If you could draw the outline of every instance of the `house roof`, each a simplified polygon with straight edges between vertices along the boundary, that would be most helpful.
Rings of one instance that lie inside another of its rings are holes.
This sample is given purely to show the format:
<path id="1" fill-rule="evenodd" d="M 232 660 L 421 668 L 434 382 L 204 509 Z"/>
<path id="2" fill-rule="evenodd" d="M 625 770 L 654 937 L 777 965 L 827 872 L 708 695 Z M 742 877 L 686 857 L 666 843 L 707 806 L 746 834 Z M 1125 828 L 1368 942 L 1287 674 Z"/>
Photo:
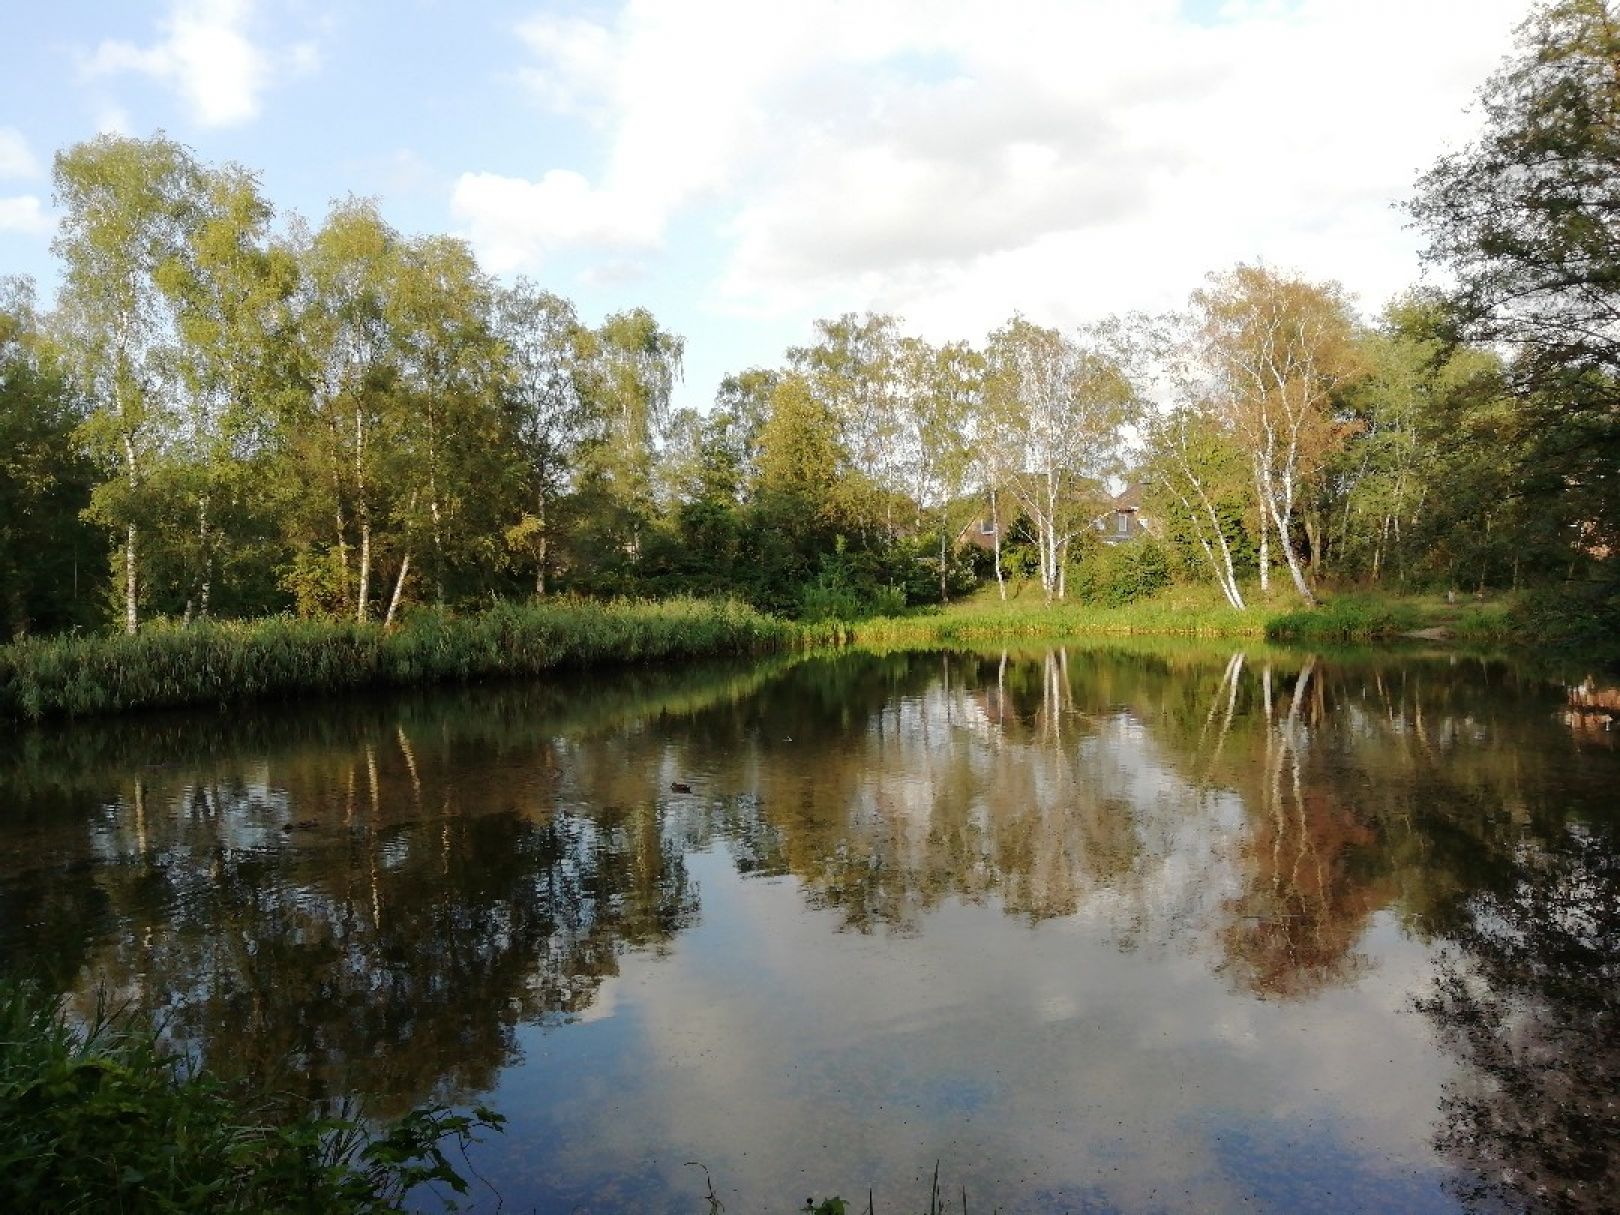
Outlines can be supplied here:
<path id="1" fill-rule="evenodd" d="M 1112 510 L 1141 510 L 1143 495 L 1143 482 L 1133 480 L 1113 499 Z"/>

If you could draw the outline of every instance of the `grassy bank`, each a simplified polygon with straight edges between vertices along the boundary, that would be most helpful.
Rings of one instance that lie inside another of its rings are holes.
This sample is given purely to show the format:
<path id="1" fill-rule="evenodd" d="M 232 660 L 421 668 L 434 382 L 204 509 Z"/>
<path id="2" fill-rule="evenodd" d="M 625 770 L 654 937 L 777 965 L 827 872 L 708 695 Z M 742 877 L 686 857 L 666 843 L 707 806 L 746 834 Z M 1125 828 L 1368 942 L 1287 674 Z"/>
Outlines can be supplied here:
<path id="1" fill-rule="evenodd" d="M 961 644 L 1022 638 L 1150 635 L 1171 637 L 1258 638 L 1281 642 L 1330 643 L 1386 641 L 1406 637 L 1474 643 L 1512 642 L 1517 636 L 1507 603 L 1453 605 L 1439 596 L 1330 596 L 1319 608 L 1304 609 L 1293 595 L 1277 592 L 1269 600 L 1257 597 L 1246 611 L 1233 610 L 1212 588 L 1182 587 L 1124 606 L 1108 607 L 1069 602 L 1048 604 L 1030 587 L 1003 603 L 992 590 L 946 608 L 860 622 L 851 628 L 857 643 L 878 645 Z"/>
<path id="2" fill-rule="evenodd" d="M 1347 595 L 1329 597 L 1318 609 L 1292 608 L 1275 614 L 1267 621 L 1267 636 L 1273 640 L 1299 642 L 1347 642 L 1388 640 L 1405 637 L 1476 644 L 1516 643 L 1524 640 L 1521 622 L 1515 618 L 1513 602 L 1504 598 L 1487 603 L 1471 601 L 1451 603 L 1441 596 L 1385 596 Z"/>
<path id="3" fill-rule="evenodd" d="M 1261 611 L 1240 612 L 1195 591 L 1168 594 L 1121 607 L 1102 607 L 1071 602 L 1045 603 L 1037 593 L 1028 591 L 1003 603 L 991 592 L 944 608 L 858 622 L 850 628 L 856 644 L 901 645 L 925 643 L 956 644 L 1029 638 L 1149 635 L 1193 637 L 1264 637 L 1268 616 Z"/>
<path id="4" fill-rule="evenodd" d="M 161 1050 L 154 1027 L 136 1016 L 97 1014 L 81 1026 L 62 1016 L 54 1001 L 34 987 L 3 981 L 0 985 L 0 1209 L 22 1212 L 269 1212 L 320 1211 L 343 1215 L 400 1211 L 406 1194 L 422 1185 L 443 1185 L 462 1193 L 468 1186 L 444 1152 L 467 1144 L 478 1130 L 499 1128 L 501 1117 L 483 1108 L 465 1116 L 443 1107 L 425 1107 L 384 1128 L 310 1109 L 279 1118 L 269 1117 L 266 1099 L 238 1092 Z"/>
<path id="5" fill-rule="evenodd" d="M 419 611 L 394 628 L 285 618 L 181 627 L 158 623 L 137 634 L 35 640 L 0 648 L 0 718 L 29 720 L 377 688 L 432 685 L 541 674 L 558 668 L 764 654 L 851 643 L 878 647 L 951 646 L 1040 639 L 1140 636 L 1261 639 L 1298 644 L 1366 643 L 1409 637 L 1474 644 L 1508 644 L 1535 640 L 1523 617 L 1508 602 L 1451 604 L 1441 597 L 1335 596 L 1314 610 L 1279 592 L 1239 613 L 1208 587 L 1180 587 L 1122 607 L 1046 602 L 1033 587 L 1003 602 L 992 588 L 958 604 L 852 623 L 803 624 L 778 619 L 733 601 L 677 599 L 653 603 L 558 600 L 526 605 L 504 604 L 466 617 Z"/>
<path id="6" fill-rule="evenodd" d="M 563 667 L 707 657 L 757 655 L 843 637 L 838 625 L 804 627 L 773 618 L 736 602 L 678 599 L 658 603 L 562 601 L 528 605 L 499 605 L 480 614 L 457 617 L 420 611 L 395 628 L 283 618 L 179 627 L 154 624 L 135 636 L 94 636 L 27 641 L 0 649 L 0 717 L 32 719 L 374 688 L 464 682 L 493 677 L 533 675 Z"/>

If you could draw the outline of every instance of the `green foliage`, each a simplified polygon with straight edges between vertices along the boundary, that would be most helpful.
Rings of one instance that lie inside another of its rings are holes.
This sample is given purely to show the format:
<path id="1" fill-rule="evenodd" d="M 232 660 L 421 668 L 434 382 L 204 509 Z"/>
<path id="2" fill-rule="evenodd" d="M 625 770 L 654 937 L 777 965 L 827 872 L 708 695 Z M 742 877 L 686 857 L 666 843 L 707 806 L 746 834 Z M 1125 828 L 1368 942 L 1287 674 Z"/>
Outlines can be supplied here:
<path id="1" fill-rule="evenodd" d="M 41 1213 L 116 1210 L 134 1215 L 194 1211 L 379 1213 L 399 1210 L 408 1192 L 435 1183 L 465 1194 L 468 1184 L 446 1155 L 447 1144 L 465 1150 L 480 1130 L 499 1130 L 503 1116 L 481 1106 L 466 1115 L 441 1106 L 419 1108 L 384 1128 L 311 1109 L 282 1122 L 264 1117 L 254 1096 L 237 1091 L 162 1049 L 156 1031 L 133 1016 L 98 1008 L 85 1027 L 76 1027 L 37 987 L 0 981 L 0 1208 Z"/>
<path id="2" fill-rule="evenodd" d="M 423 605 L 467 614 L 520 595 L 733 596 L 779 616 L 840 621 L 960 598 L 992 573 L 989 556 L 953 554 L 956 506 L 992 497 L 1013 526 L 1001 556 L 1011 579 L 1037 574 L 1051 597 L 1097 510 L 1150 374 L 1178 407 L 1143 426 L 1144 514 L 1158 543 L 1135 552 L 1079 558 L 1069 590 L 1097 609 L 1143 603 L 1173 581 L 1213 579 L 1239 609 L 1263 533 L 1274 562 L 1291 555 L 1306 599 L 1313 584 L 1524 588 L 1609 578 L 1620 543 L 1620 358 L 1595 338 L 1548 345 L 1547 309 L 1591 302 L 1553 284 L 1507 326 L 1537 353 L 1506 366 L 1488 347 L 1456 342 L 1496 315 L 1473 287 L 1536 271 L 1525 252 L 1589 254 L 1608 221 L 1562 175 L 1611 138 L 1587 103 L 1609 86 L 1591 68 L 1614 41 L 1596 0 L 1567 0 L 1538 11 L 1525 30 L 1530 55 L 1490 87 L 1488 139 L 1431 176 L 1422 214 L 1442 251 L 1476 276 L 1464 299 L 1405 298 L 1373 330 L 1354 333 L 1338 290 L 1242 266 L 1216 278 L 1179 319 L 1095 327 L 1076 338 L 1014 317 L 983 345 L 930 346 L 881 313 L 824 319 L 779 370 L 754 368 L 724 380 L 711 413 L 670 409 L 685 346 L 645 309 L 627 308 L 588 328 L 567 301 L 525 282 L 498 288 L 459 239 L 397 233 L 369 201 L 344 199 L 314 229 L 278 220 L 249 170 L 205 164 L 169 139 L 102 137 L 63 151 L 56 162 L 63 286 L 55 312 L 37 324 L 14 288 L 0 306 L 0 624 L 8 634 L 65 631 L 120 617 L 130 632 L 147 616 L 250 618 L 281 614 L 363 621 Z M 1246 359 L 1286 356 L 1311 405 L 1289 427 L 1269 480 L 1282 530 L 1257 528 L 1264 469 L 1252 459 L 1276 402 L 1226 391 Z M 1551 193 L 1514 219 L 1527 149 Z M 1308 349 L 1272 349 L 1282 315 L 1314 333 Z M 192 676 L 135 701 L 186 700 Z"/>
<path id="3" fill-rule="evenodd" d="M 1298 642 L 1335 642 L 1385 640 L 1409 635 L 1437 640 L 1476 642 L 1533 641 L 1539 645 L 1541 640 L 1526 629 L 1517 613 L 1500 605 L 1454 604 L 1439 598 L 1405 598 L 1371 595 L 1350 595 L 1336 598 L 1314 610 L 1288 612 L 1272 617 L 1265 633 L 1272 640 Z"/>
<path id="4" fill-rule="evenodd" d="M 105 542 L 101 532 L 81 519 L 97 479 L 97 469 L 74 438 L 82 417 L 52 348 L 38 329 L 28 284 L 0 278 L 0 637 L 83 627 L 100 622 L 96 599 L 106 573 Z"/>
<path id="5" fill-rule="evenodd" d="M 1347 597 L 1325 604 L 1314 610 L 1290 611 L 1274 618 L 1268 623 L 1266 635 L 1271 640 L 1325 642 L 1384 639 L 1415 631 L 1424 626 L 1424 617 L 1412 604 L 1394 600 L 1357 597 Z"/>
<path id="6" fill-rule="evenodd" d="M 1230 636 L 1263 636 L 1268 616 L 1260 611 L 1236 612 L 1208 588 L 1185 588 L 1121 607 L 1046 601 L 1033 592 L 1002 604 L 993 599 L 980 599 L 943 609 L 865 620 L 849 630 L 855 643 L 876 646 L 965 643 L 1026 637 L 1062 638 L 1095 635 Z"/>
<path id="7" fill-rule="evenodd" d="M 1118 607 L 1155 596 L 1171 584 L 1171 565 L 1165 547 L 1150 538 L 1142 538 L 1133 542 L 1116 545 L 1098 545 L 1080 561 L 1070 579 L 1070 588 L 1080 602 L 1107 607 Z"/>
<path id="8" fill-rule="evenodd" d="M 1620 662 L 1620 584 L 1596 582 L 1533 591 L 1521 597 L 1509 611 L 1507 625 L 1515 635 L 1534 638 L 1538 646 L 1553 650 L 1603 656 L 1612 662 Z"/>
<path id="9" fill-rule="evenodd" d="M 903 610 L 906 605 L 906 593 L 902 587 L 878 584 L 870 563 L 862 562 L 849 552 L 843 538 L 839 537 L 834 552 L 823 555 L 818 573 L 800 592 L 799 615 L 808 622 L 851 621 Z"/>
<path id="10" fill-rule="evenodd" d="M 1443 336 L 1447 342 L 1514 350 L 1504 375 L 1512 397 L 1494 429 L 1505 440 L 1452 441 L 1453 450 L 1481 452 L 1487 476 L 1478 499 L 1504 518 L 1491 538 L 1507 551 L 1479 553 L 1480 581 L 1506 567 L 1543 583 L 1613 561 L 1620 548 L 1620 480 L 1613 475 L 1620 458 L 1620 345 L 1612 321 L 1620 296 L 1620 175 L 1613 169 L 1620 155 L 1615 65 L 1620 59 L 1620 24 L 1608 0 L 1557 0 L 1537 4 L 1518 31 L 1516 49 L 1479 92 L 1484 128 L 1476 141 L 1439 159 L 1421 181 L 1411 209 L 1430 240 L 1427 256 L 1454 281 Z M 1564 568 L 1521 569 L 1526 540 L 1534 543 L 1530 555 L 1562 555 Z M 1494 487 L 1490 473 L 1506 473 Z"/>

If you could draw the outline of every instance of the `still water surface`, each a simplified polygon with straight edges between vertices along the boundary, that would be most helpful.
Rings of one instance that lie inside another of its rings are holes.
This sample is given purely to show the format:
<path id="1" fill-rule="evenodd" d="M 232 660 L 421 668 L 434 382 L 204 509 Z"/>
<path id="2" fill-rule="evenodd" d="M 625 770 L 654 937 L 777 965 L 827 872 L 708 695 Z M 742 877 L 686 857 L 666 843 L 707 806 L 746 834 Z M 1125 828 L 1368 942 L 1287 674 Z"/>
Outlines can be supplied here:
<path id="1" fill-rule="evenodd" d="M 99 987 L 162 1013 L 170 1037 L 220 1071 L 314 1097 L 355 1091 L 380 1116 L 429 1100 L 487 1101 L 509 1117 L 506 1132 L 474 1150 L 480 1208 L 513 1211 L 702 1211 L 703 1163 L 730 1215 L 875 1190 L 878 1211 L 923 1208 L 936 1160 L 947 1192 L 1002 1211 L 1606 1209 L 1620 1185 L 1620 719 L 1614 693 L 1474 659 L 1154 645 L 956 654 L 846 654 L 756 666 L 632 672 L 519 686 L 78 725 L 13 736 L 0 751 L 0 971 L 38 974 L 87 1005 Z"/>

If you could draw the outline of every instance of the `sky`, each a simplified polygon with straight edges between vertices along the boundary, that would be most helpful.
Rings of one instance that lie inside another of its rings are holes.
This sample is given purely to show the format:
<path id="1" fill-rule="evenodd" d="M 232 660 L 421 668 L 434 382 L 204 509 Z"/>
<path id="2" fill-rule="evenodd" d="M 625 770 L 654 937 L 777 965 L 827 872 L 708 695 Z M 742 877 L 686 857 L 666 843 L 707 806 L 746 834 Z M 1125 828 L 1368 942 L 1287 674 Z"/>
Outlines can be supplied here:
<path id="1" fill-rule="evenodd" d="M 8 65 L 0 80 L 0 273 L 33 275 L 47 303 L 55 282 L 50 164 L 55 151 L 106 130 L 145 137 L 161 129 L 209 162 L 234 161 L 254 169 L 278 210 L 318 220 L 334 198 L 372 196 L 400 231 L 461 234 L 496 276 L 524 275 L 575 301 L 584 320 L 643 305 L 687 341 L 686 376 L 674 403 L 705 408 L 726 372 L 780 364 L 785 348 L 811 340 L 815 318 L 868 309 L 895 313 L 930 340 L 980 339 L 1015 312 L 1064 328 L 1125 311 L 1174 307 L 1210 273 L 1247 260 L 1342 283 L 1369 315 L 1418 279 L 1420 240 L 1399 209 L 1422 169 L 1478 131 L 1473 94 L 1507 52 L 1528 0 L 628 0 L 624 3 L 506 3 L 499 0 L 11 0 L 0 14 Z"/>

